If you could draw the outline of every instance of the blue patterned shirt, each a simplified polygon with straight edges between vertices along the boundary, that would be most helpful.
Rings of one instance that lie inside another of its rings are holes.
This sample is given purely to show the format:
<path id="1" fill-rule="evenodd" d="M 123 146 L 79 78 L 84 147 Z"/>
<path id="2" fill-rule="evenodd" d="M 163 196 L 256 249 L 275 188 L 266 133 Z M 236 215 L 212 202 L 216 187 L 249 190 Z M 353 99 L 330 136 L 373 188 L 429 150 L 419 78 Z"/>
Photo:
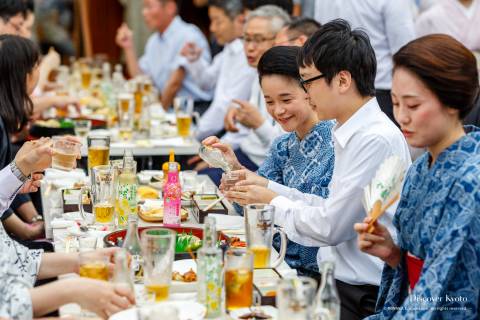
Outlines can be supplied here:
<path id="1" fill-rule="evenodd" d="M 329 193 L 328 186 L 332 177 L 334 164 L 334 151 L 331 133 L 334 121 L 321 121 L 313 127 L 311 131 L 300 141 L 294 132 L 282 135 L 274 141 L 266 159 L 256 173 L 270 180 L 298 190 L 304 193 L 314 194 L 327 199 Z M 311 275 L 318 272 L 317 257 L 318 247 L 304 247 L 288 239 L 287 252 L 285 259 L 289 266 L 296 269 L 302 274 Z M 278 250 L 280 246 L 280 237 L 274 237 L 274 247 Z"/>
<path id="2" fill-rule="evenodd" d="M 479 319 L 480 283 L 480 131 L 476 130 L 464 136 L 440 154 L 434 164 L 430 167 L 431 157 L 427 152 L 413 164 L 408 173 L 394 220 L 394 224 L 398 231 L 398 244 L 402 251 L 402 261 L 394 270 L 385 264 L 377 305 L 377 313 L 367 319 Z M 405 257 L 408 252 L 423 260 L 424 264 L 418 281 L 413 291 L 409 295 L 408 277 Z"/>

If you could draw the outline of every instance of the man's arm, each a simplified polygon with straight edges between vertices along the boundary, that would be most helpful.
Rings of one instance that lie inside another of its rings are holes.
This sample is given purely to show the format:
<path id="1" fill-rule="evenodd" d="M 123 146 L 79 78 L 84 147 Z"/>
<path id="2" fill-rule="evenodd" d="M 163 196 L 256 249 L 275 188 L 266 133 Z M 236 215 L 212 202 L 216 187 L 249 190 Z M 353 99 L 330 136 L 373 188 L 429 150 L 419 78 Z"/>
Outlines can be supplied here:
<path id="1" fill-rule="evenodd" d="M 164 109 L 167 110 L 169 109 L 173 102 L 173 100 L 177 94 L 177 92 L 181 89 L 183 81 L 185 78 L 186 73 L 183 67 L 180 67 L 174 71 L 167 82 L 165 87 L 161 95 L 161 102 Z"/>

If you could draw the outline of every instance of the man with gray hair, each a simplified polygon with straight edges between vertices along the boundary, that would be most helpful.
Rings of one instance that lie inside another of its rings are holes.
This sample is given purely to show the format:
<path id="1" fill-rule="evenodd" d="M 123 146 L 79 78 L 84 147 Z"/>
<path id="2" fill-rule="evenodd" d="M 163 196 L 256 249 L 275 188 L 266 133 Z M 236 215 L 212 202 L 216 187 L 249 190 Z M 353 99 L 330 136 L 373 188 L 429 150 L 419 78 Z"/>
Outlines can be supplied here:
<path id="1" fill-rule="evenodd" d="M 242 100 L 234 100 L 237 106 L 229 108 L 224 123 L 227 134 L 222 137 L 223 142 L 231 144 L 234 148 L 238 160 L 247 169 L 255 171 L 265 158 L 273 140 L 284 132 L 268 113 L 257 75 L 252 84 L 249 102 Z M 256 68 L 261 57 L 267 50 L 274 46 L 276 34 L 286 25 L 290 22 L 290 16 L 282 9 L 273 5 L 266 5 L 258 8 L 248 14 L 243 33 L 244 50 L 248 63 L 251 67 Z M 207 168 L 200 172 L 207 174 L 219 185 L 221 177 L 221 170 L 213 168 Z"/>
<path id="2" fill-rule="evenodd" d="M 197 139 L 201 140 L 208 136 L 216 134 L 223 130 L 223 122 L 218 119 L 223 119 L 233 99 L 249 99 L 252 81 L 255 79 L 256 71 L 248 65 L 243 49 L 243 44 L 241 39 L 245 19 L 241 0 L 209 0 L 208 13 L 211 21 L 210 28 L 218 43 L 224 47 L 223 51 L 216 55 L 211 66 L 206 60 L 201 58 L 201 50 L 193 43 L 186 44 L 181 53 L 189 61 L 185 65 L 186 71 L 203 90 L 215 90 L 213 100 L 197 125 L 196 135 Z"/>

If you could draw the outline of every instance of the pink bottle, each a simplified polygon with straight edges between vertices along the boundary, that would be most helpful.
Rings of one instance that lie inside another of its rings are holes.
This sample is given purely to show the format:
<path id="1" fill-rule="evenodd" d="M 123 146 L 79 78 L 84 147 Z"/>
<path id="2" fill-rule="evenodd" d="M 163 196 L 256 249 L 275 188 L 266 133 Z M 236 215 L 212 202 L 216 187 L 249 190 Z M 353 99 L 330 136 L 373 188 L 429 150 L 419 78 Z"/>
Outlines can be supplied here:
<path id="1" fill-rule="evenodd" d="M 166 226 L 180 226 L 181 220 L 180 210 L 181 208 L 181 186 L 179 181 L 178 164 L 175 162 L 169 162 L 168 169 L 168 177 L 167 181 L 164 186 L 163 199 L 164 197 L 164 211 L 163 224 Z"/>

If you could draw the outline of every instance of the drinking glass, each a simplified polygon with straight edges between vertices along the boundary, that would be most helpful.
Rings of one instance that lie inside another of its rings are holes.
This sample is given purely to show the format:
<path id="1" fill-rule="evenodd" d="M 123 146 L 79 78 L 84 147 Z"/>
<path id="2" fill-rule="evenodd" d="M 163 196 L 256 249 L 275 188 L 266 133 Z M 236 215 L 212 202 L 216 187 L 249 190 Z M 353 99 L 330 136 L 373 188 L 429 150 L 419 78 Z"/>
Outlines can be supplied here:
<path id="1" fill-rule="evenodd" d="M 291 277 L 279 280 L 276 293 L 276 305 L 278 309 L 279 320 L 308 320 L 310 317 L 314 303 L 316 293 L 317 285 L 316 281 L 314 279 L 307 277 Z"/>
<path id="2" fill-rule="evenodd" d="M 227 310 L 229 311 L 241 308 L 250 307 L 253 301 L 253 254 L 250 250 L 244 249 L 231 249 L 226 252 L 225 273 L 226 303 Z"/>
<path id="3" fill-rule="evenodd" d="M 179 136 L 185 139 L 191 136 L 190 130 L 192 123 L 192 118 L 195 117 L 198 124 L 199 114 L 196 112 L 194 112 L 194 106 L 193 99 L 188 97 L 176 97 L 174 100 L 174 108 L 176 116 L 177 130 Z"/>
<path id="4" fill-rule="evenodd" d="M 52 140 L 53 140 L 53 149 L 52 164 L 52 168 L 58 169 L 66 171 L 71 171 L 75 167 L 76 163 L 77 157 L 80 153 L 81 144 L 77 142 L 66 140 L 64 137 L 54 136 Z"/>
<path id="5" fill-rule="evenodd" d="M 74 120 L 74 130 L 76 135 L 83 138 L 87 136 L 90 131 L 91 127 L 91 120 L 85 119 L 81 119 L 77 120 Z"/>
<path id="6" fill-rule="evenodd" d="M 246 173 L 243 171 L 228 171 L 230 172 L 223 173 L 222 176 L 222 181 L 225 191 L 227 191 L 233 187 L 238 182 L 246 179 Z"/>
<path id="7" fill-rule="evenodd" d="M 280 228 L 274 227 L 274 206 L 265 204 L 250 204 L 245 207 L 244 211 L 247 245 L 254 255 L 254 268 L 266 268 L 270 267 L 275 268 L 281 264 L 284 258 L 286 251 L 286 235 Z M 281 246 L 279 256 L 277 260 L 270 264 L 270 258 L 272 245 L 273 233 L 280 233 L 281 239 Z"/>
<path id="8" fill-rule="evenodd" d="M 191 170 L 185 170 L 180 173 L 181 177 L 182 185 L 182 190 L 185 191 L 196 191 L 197 183 L 197 178 L 198 174 L 197 171 Z"/>
<path id="9" fill-rule="evenodd" d="M 129 93 L 121 93 L 118 97 L 118 113 L 119 131 L 120 137 L 124 140 L 132 140 L 134 121 L 134 98 L 133 94 Z"/>
<path id="10" fill-rule="evenodd" d="M 91 169 L 96 166 L 103 165 L 108 165 L 109 161 L 110 143 L 110 137 L 106 136 L 90 136 L 87 138 L 88 152 L 88 172 L 90 173 Z"/>
<path id="11" fill-rule="evenodd" d="M 82 87 L 84 90 L 88 90 L 90 88 L 92 80 L 92 71 L 90 67 L 88 66 L 82 66 L 81 69 L 81 79 Z"/>
<path id="12" fill-rule="evenodd" d="M 149 229 L 142 233 L 141 242 L 143 259 L 144 261 L 144 282 L 147 292 L 154 293 L 156 302 L 168 299 L 172 273 L 172 266 L 175 252 L 176 232 L 169 229 L 158 228 L 154 229 Z"/>
<path id="13" fill-rule="evenodd" d="M 96 255 L 98 254 L 92 254 L 97 246 L 97 238 L 90 236 L 85 236 L 83 237 L 79 237 L 78 241 L 79 245 L 79 275 L 83 277 L 100 280 L 108 281 L 109 278 L 108 259 L 106 256 Z"/>
<path id="14" fill-rule="evenodd" d="M 84 187 L 81 189 L 79 205 L 80 213 L 84 221 L 93 220 L 87 216 L 93 214 L 84 211 L 82 199 L 85 193 L 91 193 L 94 221 L 101 224 L 111 224 L 113 221 L 114 211 L 115 205 L 114 170 L 110 165 L 95 166 L 91 171 L 92 177 L 91 181 L 92 183 L 91 187 Z"/>

